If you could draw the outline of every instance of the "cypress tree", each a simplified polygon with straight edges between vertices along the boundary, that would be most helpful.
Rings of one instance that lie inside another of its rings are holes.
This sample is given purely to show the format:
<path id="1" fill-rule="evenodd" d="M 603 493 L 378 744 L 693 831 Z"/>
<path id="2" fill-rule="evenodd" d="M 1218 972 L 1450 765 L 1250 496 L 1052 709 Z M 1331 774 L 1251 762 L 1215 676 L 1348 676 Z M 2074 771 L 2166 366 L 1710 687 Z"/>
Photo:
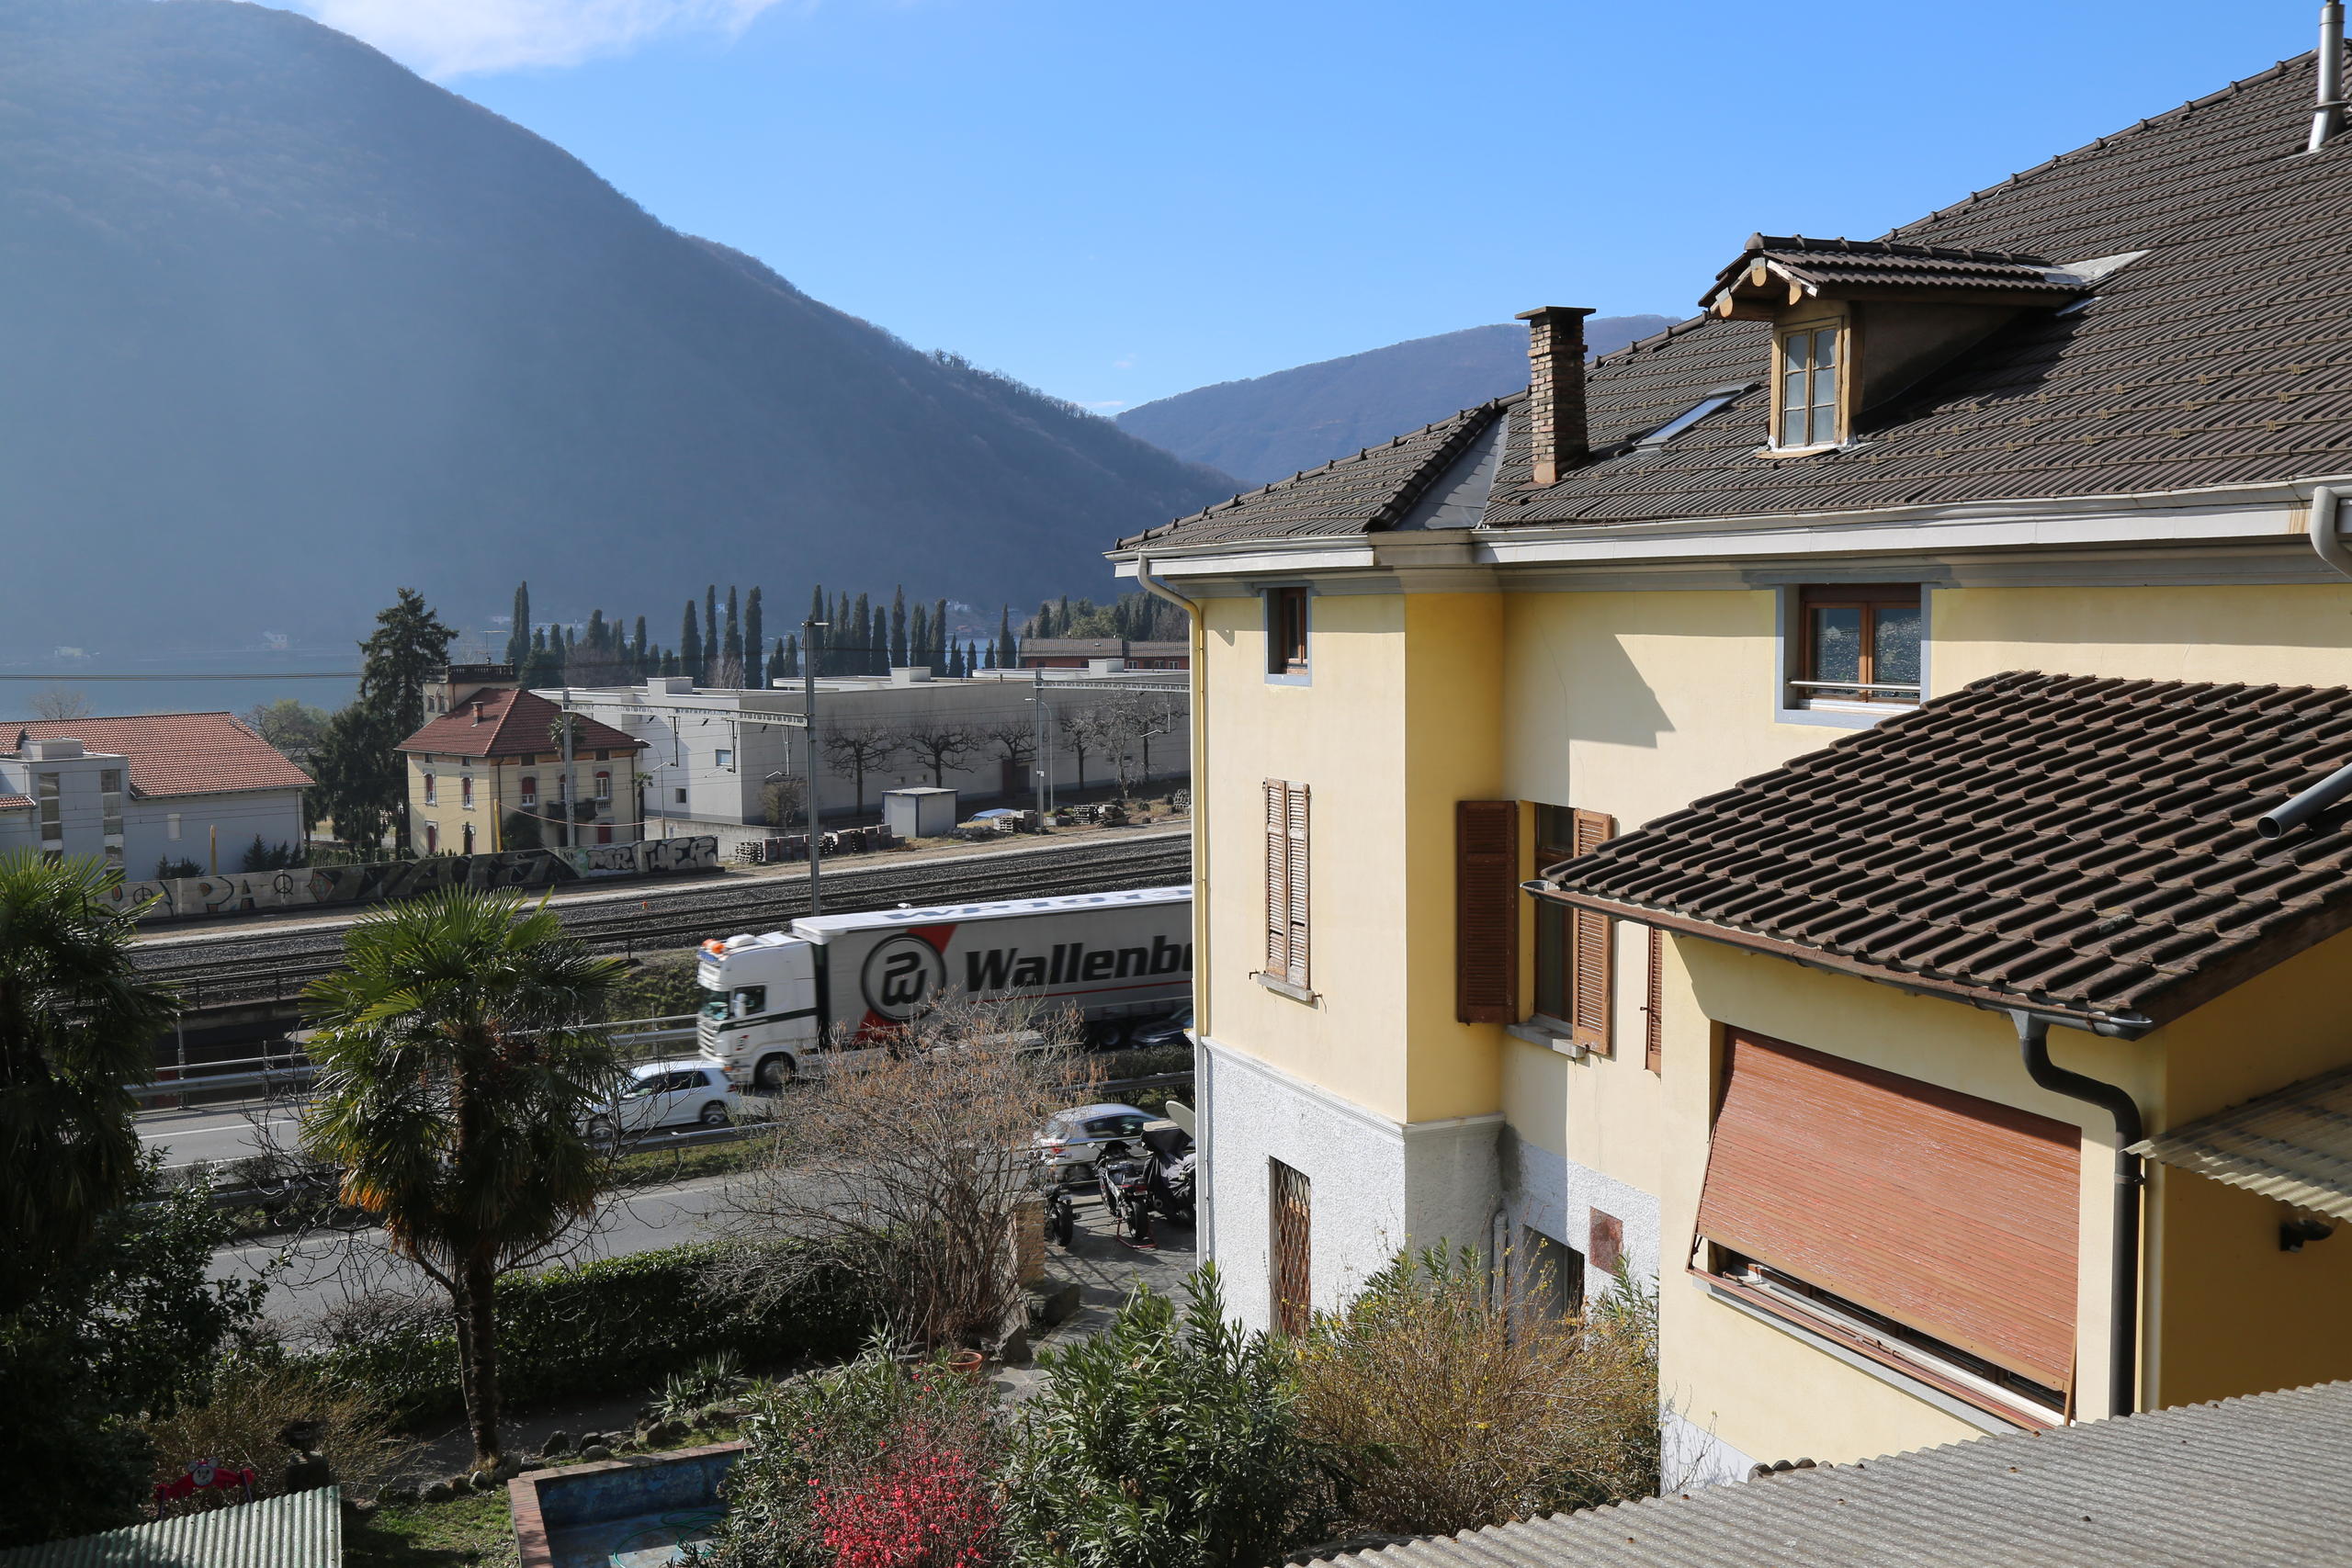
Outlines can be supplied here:
<path id="1" fill-rule="evenodd" d="M 1001 620 L 996 647 L 992 649 L 989 663 L 991 668 L 1012 669 L 1018 666 L 1018 653 L 1013 633 L 1010 624 L 1009 604 L 1001 607 Z"/>
<path id="2" fill-rule="evenodd" d="M 869 657 L 868 673 L 887 676 L 890 664 L 888 636 L 888 611 L 877 601 L 872 606 L 869 626 L 869 645 L 873 651 Z"/>
<path id="3" fill-rule="evenodd" d="M 984 650 L 984 669 L 993 671 L 1000 668 L 997 645 L 992 641 Z"/>
<path id="4" fill-rule="evenodd" d="M 796 679 L 801 675 L 798 640 L 797 635 L 788 635 L 780 646 L 779 658 L 782 667 L 780 673 L 785 677 Z"/>
<path id="5" fill-rule="evenodd" d="M 505 652 L 505 663 L 518 671 L 529 656 L 531 629 L 527 581 L 519 582 L 514 593 L 512 622 Z"/>
<path id="6" fill-rule="evenodd" d="M 911 610 L 910 663 L 920 664 L 927 662 L 929 649 L 928 611 L 919 603 Z"/>
<path id="7" fill-rule="evenodd" d="M 863 592 L 856 596 L 850 623 L 856 631 L 852 640 L 856 651 L 854 658 L 852 673 L 869 674 L 874 672 L 873 639 L 870 635 L 872 617 L 868 596 Z"/>
<path id="8" fill-rule="evenodd" d="M 934 602 L 933 620 L 933 655 L 928 660 L 937 669 L 943 669 L 947 665 L 948 628 L 945 600 L 942 598 Z"/>
<path id="9" fill-rule="evenodd" d="M 750 591 L 744 604 L 742 637 L 748 666 L 748 684 L 764 688 L 768 678 L 764 658 L 766 646 L 764 636 L 761 589 L 755 585 Z"/>
<path id="10" fill-rule="evenodd" d="M 834 675 L 854 674 L 858 670 L 856 648 L 863 640 L 862 628 L 854 627 L 850 620 L 851 597 L 844 592 L 838 596 L 832 618 L 832 626 L 827 637 L 827 662 L 823 673 Z"/>
<path id="11" fill-rule="evenodd" d="M 906 597 L 901 584 L 895 592 L 890 615 L 890 663 L 894 666 L 905 667 L 910 661 Z"/>
<path id="12" fill-rule="evenodd" d="M 587 627 L 586 641 L 592 652 L 602 649 L 609 634 L 601 608 L 593 609 Z"/>
<path id="13" fill-rule="evenodd" d="M 721 649 L 715 584 L 707 585 L 704 601 L 700 646 L 704 662 L 703 671 L 697 676 L 698 684 L 711 683 L 717 662 L 720 656 Z"/>
<path id="14" fill-rule="evenodd" d="M 730 583 L 726 607 L 722 649 L 722 663 L 730 673 L 729 678 L 739 684 L 743 679 L 745 646 L 736 587 Z"/>
<path id="15" fill-rule="evenodd" d="M 699 684 L 702 679 L 703 645 L 693 600 L 686 601 L 682 627 L 678 656 L 682 672 L 689 673 Z"/>
<path id="16" fill-rule="evenodd" d="M 810 672 L 823 674 L 822 655 L 822 629 L 812 626 L 808 629 L 809 633 L 805 649 L 799 651 L 808 660 Z M 822 589 L 820 585 L 813 590 L 809 618 L 810 622 L 822 621 L 826 615 L 826 606 Z"/>
<path id="17" fill-rule="evenodd" d="M 647 672 L 649 647 L 646 618 L 640 615 L 636 617 L 631 659 L 634 671 L 640 678 Z"/>

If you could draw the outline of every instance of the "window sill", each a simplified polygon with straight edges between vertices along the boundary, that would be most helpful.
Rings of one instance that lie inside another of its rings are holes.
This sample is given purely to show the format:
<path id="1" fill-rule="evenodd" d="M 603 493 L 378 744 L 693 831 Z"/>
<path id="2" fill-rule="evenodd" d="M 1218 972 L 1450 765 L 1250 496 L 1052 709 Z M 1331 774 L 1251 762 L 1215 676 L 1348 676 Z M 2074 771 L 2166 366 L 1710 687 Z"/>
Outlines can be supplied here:
<path id="1" fill-rule="evenodd" d="M 1313 1006 L 1319 1004 L 1319 995 L 1311 989 L 1295 985 L 1284 979 L 1261 971 L 1253 971 L 1250 976 L 1264 988 L 1304 1004 Z"/>
<path id="2" fill-rule="evenodd" d="M 1763 460 L 1778 460 L 1810 457 L 1842 450 L 1846 444 L 1834 442 L 1791 448 L 1767 446 L 1757 449 L 1753 455 Z"/>
<path id="3" fill-rule="evenodd" d="M 1572 1060 L 1582 1060 L 1589 1054 L 1587 1048 L 1576 1043 L 1565 1026 L 1553 1024 L 1538 1016 L 1524 1022 L 1506 1026 L 1506 1032 L 1512 1037 L 1527 1043 L 1547 1048 Z"/>
<path id="4" fill-rule="evenodd" d="M 1692 1267 L 1687 1272 L 1709 1295 L 1735 1310 L 1761 1320 L 1862 1371 L 1942 1409 L 1988 1433 L 2049 1429 L 2068 1424 L 2056 1411 L 2042 1416 L 1987 1395 L 1928 1363 L 1910 1357 L 1827 1318 L 1809 1313 L 1766 1292 Z"/>
<path id="5" fill-rule="evenodd" d="M 1266 684 L 1282 686 L 1306 687 L 1312 683 L 1309 672 L 1278 672 L 1269 671 L 1264 677 Z"/>

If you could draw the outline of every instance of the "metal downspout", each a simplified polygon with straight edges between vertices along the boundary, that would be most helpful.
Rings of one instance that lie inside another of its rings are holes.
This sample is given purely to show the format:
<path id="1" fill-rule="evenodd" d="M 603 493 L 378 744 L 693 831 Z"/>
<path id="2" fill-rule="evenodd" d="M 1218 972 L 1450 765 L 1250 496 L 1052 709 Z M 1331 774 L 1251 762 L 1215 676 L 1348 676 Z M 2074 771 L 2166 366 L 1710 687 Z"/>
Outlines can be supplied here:
<path id="1" fill-rule="evenodd" d="M 2313 550 L 2322 561 L 2341 575 L 2352 579 L 2352 548 L 2348 548 L 2339 532 L 2340 492 L 2335 485 L 2323 483 L 2313 487 L 2309 504 L 2308 529 Z"/>
<path id="2" fill-rule="evenodd" d="M 1178 592 L 1152 574 L 1149 557 L 1138 554 L 1136 562 L 1136 582 L 1145 592 L 1182 610 L 1188 617 L 1192 707 L 1189 755 L 1193 818 L 1192 857 L 1194 946 L 1193 1008 L 1194 1024 L 1195 1136 L 1198 1168 L 1205 1176 L 1213 1171 L 1215 1118 L 1210 1103 L 1216 1091 L 1205 1052 L 1210 1031 L 1209 991 L 1204 978 L 1209 972 L 1211 922 L 1209 917 L 1210 870 L 1205 850 L 1210 810 L 1207 785 L 1207 695 L 1204 617 L 1199 603 Z M 1215 1258 L 1214 1178 L 1207 1180 L 1196 1182 L 1196 1242 L 1202 1257 Z"/>
<path id="3" fill-rule="evenodd" d="M 2020 1010 L 2011 1011 L 2027 1072 L 2035 1084 L 2054 1093 L 2098 1106 L 2112 1117 L 2117 1137 L 2110 1292 L 2110 1415 L 2129 1415 L 2138 1409 L 2141 1226 L 2144 1179 L 2140 1157 L 2126 1152 L 2145 1135 L 2137 1103 L 2124 1089 L 2055 1066 L 2048 1055 L 2049 1020 Z"/>

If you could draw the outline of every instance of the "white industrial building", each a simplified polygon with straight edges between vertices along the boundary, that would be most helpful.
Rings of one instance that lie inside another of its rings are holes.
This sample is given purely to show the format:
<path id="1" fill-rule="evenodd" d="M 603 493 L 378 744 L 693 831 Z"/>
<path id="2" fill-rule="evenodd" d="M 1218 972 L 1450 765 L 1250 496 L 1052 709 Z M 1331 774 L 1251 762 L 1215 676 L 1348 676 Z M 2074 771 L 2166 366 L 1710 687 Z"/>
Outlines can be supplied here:
<path id="1" fill-rule="evenodd" d="M 0 853 L 30 849 L 56 857 L 89 857 L 120 867 L 131 880 L 153 877 L 160 861 L 193 863 L 201 872 L 243 870 L 246 852 L 257 838 L 266 846 L 300 849 L 304 842 L 301 795 L 311 777 L 227 712 L 27 721 L 0 727 Z"/>
<path id="2" fill-rule="evenodd" d="M 896 669 L 887 677 L 822 677 L 817 682 L 819 734 L 856 737 L 867 756 L 862 784 L 854 760 L 820 749 L 819 808 L 829 818 L 879 811 L 883 791 L 907 786 L 944 786 L 957 791 L 961 807 L 1035 804 L 1041 754 L 1049 794 L 1108 783 L 1116 775 L 1109 714 L 1123 706 L 1149 719 L 1125 728 L 1131 781 L 1180 777 L 1188 767 L 1189 694 L 1181 673 L 1130 671 L 1107 659 L 1084 671 L 985 671 L 959 679 L 933 679 L 926 668 Z M 685 677 L 664 677 L 621 688 L 545 688 L 539 694 L 646 742 L 639 758 L 646 837 L 717 834 L 725 847 L 767 827 L 763 788 L 772 776 L 803 778 L 808 769 L 797 718 L 803 708 L 802 682 L 791 680 L 767 690 L 697 688 Z M 950 741 L 944 764 L 935 770 L 930 751 Z"/>

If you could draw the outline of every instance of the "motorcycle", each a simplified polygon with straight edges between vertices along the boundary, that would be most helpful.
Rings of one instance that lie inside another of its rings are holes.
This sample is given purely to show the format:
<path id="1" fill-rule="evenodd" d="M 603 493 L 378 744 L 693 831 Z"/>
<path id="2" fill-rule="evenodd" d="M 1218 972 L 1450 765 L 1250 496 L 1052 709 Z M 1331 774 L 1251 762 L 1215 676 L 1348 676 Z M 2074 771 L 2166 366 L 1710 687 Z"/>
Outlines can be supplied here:
<path id="1" fill-rule="evenodd" d="M 1154 1215 L 1188 1226 L 1194 1223 L 1196 1152 L 1193 1138 L 1177 1127 L 1149 1128 L 1138 1134 L 1143 1146 L 1139 1153 L 1121 1140 L 1106 1145 L 1095 1168 L 1106 1211 L 1129 1246 L 1152 1247 L 1150 1222 Z"/>
<path id="2" fill-rule="evenodd" d="M 1148 1128 L 1139 1135 L 1150 1152 L 1149 1181 L 1153 1209 L 1172 1221 L 1188 1225 L 1194 1224 L 1196 1149 L 1193 1136 L 1176 1126 Z"/>

